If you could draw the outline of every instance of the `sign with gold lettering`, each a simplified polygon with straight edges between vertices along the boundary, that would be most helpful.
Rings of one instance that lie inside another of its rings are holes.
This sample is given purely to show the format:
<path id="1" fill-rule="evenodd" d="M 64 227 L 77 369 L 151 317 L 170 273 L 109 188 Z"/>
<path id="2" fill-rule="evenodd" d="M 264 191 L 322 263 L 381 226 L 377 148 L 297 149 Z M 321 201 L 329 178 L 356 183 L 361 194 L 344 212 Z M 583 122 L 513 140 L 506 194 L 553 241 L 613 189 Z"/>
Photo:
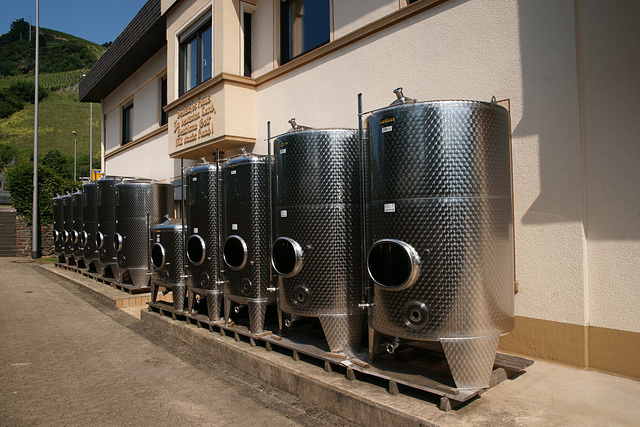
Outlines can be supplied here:
<path id="1" fill-rule="evenodd" d="M 191 103 L 177 111 L 177 116 L 173 126 L 173 130 L 176 135 L 176 146 L 194 142 L 212 135 L 214 131 L 214 124 L 211 117 L 217 113 L 212 101 L 211 95 Z"/>

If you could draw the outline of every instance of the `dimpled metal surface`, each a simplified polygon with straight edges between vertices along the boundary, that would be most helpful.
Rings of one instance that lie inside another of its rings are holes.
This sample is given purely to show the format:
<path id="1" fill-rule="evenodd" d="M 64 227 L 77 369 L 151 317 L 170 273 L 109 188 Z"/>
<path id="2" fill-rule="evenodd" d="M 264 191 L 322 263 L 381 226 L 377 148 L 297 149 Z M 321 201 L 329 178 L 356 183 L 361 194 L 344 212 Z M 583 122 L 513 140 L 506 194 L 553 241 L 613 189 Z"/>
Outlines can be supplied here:
<path id="1" fill-rule="evenodd" d="M 187 241 L 192 235 L 196 234 L 202 237 L 206 245 L 205 261 L 198 267 L 189 262 L 189 286 L 202 289 L 215 289 L 222 293 L 223 286 L 218 283 L 221 279 L 218 275 L 221 259 L 218 246 L 218 238 L 221 228 L 221 221 L 218 216 L 222 211 L 222 205 L 216 192 L 220 191 L 220 171 L 215 164 L 205 164 L 192 167 L 185 175 L 187 182 Z M 201 281 L 204 274 L 208 275 L 209 279 L 206 284 Z"/>
<path id="2" fill-rule="evenodd" d="M 64 229 L 64 210 L 63 197 L 59 195 L 53 198 L 53 216 L 54 238 L 54 250 L 56 254 L 60 255 L 64 255 L 64 243 L 63 239 Z M 59 237 L 56 241 L 55 236 L 55 231 L 57 231 Z"/>
<path id="3" fill-rule="evenodd" d="M 165 251 L 165 265 L 163 268 L 156 270 L 152 280 L 160 284 L 169 282 L 174 283 L 183 283 L 184 279 L 181 277 L 185 274 L 184 266 L 183 239 L 183 228 L 180 219 L 173 219 L 162 224 L 153 225 L 151 228 L 152 246 L 156 243 L 161 244 Z"/>
<path id="4" fill-rule="evenodd" d="M 83 229 L 87 235 L 87 239 L 84 248 L 84 258 L 89 261 L 95 261 L 99 260 L 99 254 L 95 239 L 97 231 L 98 217 L 97 183 L 95 181 L 91 181 L 83 184 Z"/>
<path id="5" fill-rule="evenodd" d="M 68 238 L 64 245 L 64 253 L 67 258 L 73 256 L 74 250 L 72 238 L 73 234 L 73 198 L 72 194 L 68 194 L 63 197 L 63 211 L 64 231 L 66 231 Z"/>
<path id="6" fill-rule="evenodd" d="M 369 324 L 375 331 L 401 338 L 441 341 L 458 387 L 487 387 L 499 335 L 513 329 L 513 251 L 509 124 L 508 110 L 494 104 L 472 101 L 438 101 L 403 105 L 378 111 L 368 118 L 369 140 L 367 163 L 368 177 L 368 248 L 379 239 L 397 239 L 412 246 L 420 259 L 420 273 L 415 283 L 405 290 L 393 291 L 374 285 L 373 307 L 369 311 Z M 411 325 L 406 321 L 411 304 L 425 304 L 429 319 L 422 325 Z"/>
<path id="7" fill-rule="evenodd" d="M 82 233 L 83 229 L 83 194 L 80 189 L 72 194 L 73 212 L 73 228 L 79 237 L 73 245 L 74 249 L 74 255 L 76 259 L 80 259 L 84 257 L 84 249 L 81 244 L 80 234 Z"/>
<path id="8" fill-rule="evenodd" d="M 222 167 L 224 208 L 223 213 L 223 237 L 221 243 L 223 247 L 228 237 L 234 235 L 243 239 L 247 247 L 247 261 L 242 269 L 235 271 L 225 264 L 225 278 L 228 283 L 229 296 L 234 302 L 245 304 L 251 299 L 266 299 L 270 303 L 276 303 L 276 293 L 266 291 L 270 284 L 270 239 L 269 216 L 268 165 L 266 157 L 252 156 L 246 156 L 227 161 Z M 244 285 L 250 285 L 248 290 Z"/>
<path id="9" fill-rule="evenodd" d="M 173 216 L 173 186 L 169 184 L 136 181 L 132 180 L 118 183 L 115 188 L 116 210 L 116 232 L 120 234 L 123 240 L 122 249 L 117 254 L 119 270 L 129 270 L 134 287 L 148 287 L 148 278 L 146 274 L 149 270 L 150 226 L 164 221 L 165 216 Z"/>
<path id="10" fill-rule="evenodd" d="M 276 193 L 275 232 L 274 238 L 285 237 L 296 241 L 302 249 L 302 269 L 292 277 L 278 277 L 278 306 L 281 311 L 295 315 L 319 317 L 331 351 L 357 351 L 360 339 L 362 315 L 358 305 L 361 295 L 362 278 L 361 274 L 359 157 L 357 131 L 347 129 L 299 130 L 275 138 L 277 189 Z M 300 303 L 295 296 L 302 290 L 309 296 Z"/>
<path id="11" fill-rule="evenodd" d="M 102 233 L 104 239 L 104 243 L 101 249 L 99 249 L 99 260 L 102 265 L 117 265 L 117 257 L 116 252 L 113 246 L 113 238 L 115 231 L 115 185 L 122 180 L 116 177 L 106 176 L 98 180 L 97 184 L 98 194 L 98 232 Z"/>

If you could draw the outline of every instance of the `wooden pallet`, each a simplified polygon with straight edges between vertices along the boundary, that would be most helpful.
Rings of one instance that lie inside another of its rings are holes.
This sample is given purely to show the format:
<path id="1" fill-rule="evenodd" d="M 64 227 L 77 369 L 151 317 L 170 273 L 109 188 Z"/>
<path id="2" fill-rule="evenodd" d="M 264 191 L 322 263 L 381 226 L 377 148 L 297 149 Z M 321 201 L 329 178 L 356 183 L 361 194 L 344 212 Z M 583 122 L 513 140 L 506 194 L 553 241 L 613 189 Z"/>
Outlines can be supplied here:
<path id="1" fill-rule="evenodd" d="M 149 307 L 149 311 L 158 313 L 164 316 L 170 317 L 174 320 L 186 321 L 187 311 L 179 311 L 174 309 L 173 303 L 168 302 L 164 301 L 158 301 L 154 302 L 146 302 Z"/>
<path id="2" fill-rule="evenodd" d="M 252 334 L 247 327 L 233 323 L 225 324 L 224 320 L 210 321 L 205 315 L 185 313 L 184 320 L 191 324 L 219 333 L 223 336 L 233 336 L 236 341 L 247 341 L 251 346 L 262 345 L 268 352 L 277 347 L 289 353 L 294 360 L 301 360 L 301 356 L 322 362 L 326 372 L 343 371 L 347 379 L 352 380 L 360 379 L 377 384 L 386 384 L 387 391 L 395 396 L 404 390 L 423 392 L 440 398 L 439 406 L 442 411 L 452 410 L 484 393 L 487 389 L 468 390 L 456 388 L 440 344 L 435 342 L 412 341 L 405 344 L 393 355 L 378 356 L 374 362 L 370 362 L 367 351 L 348 357 L 343 354 L 330 352 L 321 331 L 308 324 L 298 329 L 294 328 L 291 336 L 284 336 L 275 332 L 278 326 L 272 325 L 262 333 Z M 517 376 L 524 372 L 527 367 L 533 364 L 532 360 L 501 353 L 497 353 L 489 389 L 506 380 Z M 175 319 L 171 306 L 163 309 L 150 305 L 150 310 Z"/>

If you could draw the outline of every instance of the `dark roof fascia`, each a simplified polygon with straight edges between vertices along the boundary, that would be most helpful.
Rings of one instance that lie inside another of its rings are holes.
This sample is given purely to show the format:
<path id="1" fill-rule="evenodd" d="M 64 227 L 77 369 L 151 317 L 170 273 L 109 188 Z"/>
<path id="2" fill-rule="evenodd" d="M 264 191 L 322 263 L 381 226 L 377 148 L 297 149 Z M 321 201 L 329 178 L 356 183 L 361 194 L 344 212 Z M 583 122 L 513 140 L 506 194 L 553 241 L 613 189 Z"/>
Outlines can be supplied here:
<path id="1" fill-rule="evenodd" d="M 149 0 L 107 50 L 97 61 L 80 82 L 79 87 L 79 97 L 81 102 L 99 102 L 105 98 L 162 48 L 166 45 L 166 17 L 161 15 L 161 0 Z"/>

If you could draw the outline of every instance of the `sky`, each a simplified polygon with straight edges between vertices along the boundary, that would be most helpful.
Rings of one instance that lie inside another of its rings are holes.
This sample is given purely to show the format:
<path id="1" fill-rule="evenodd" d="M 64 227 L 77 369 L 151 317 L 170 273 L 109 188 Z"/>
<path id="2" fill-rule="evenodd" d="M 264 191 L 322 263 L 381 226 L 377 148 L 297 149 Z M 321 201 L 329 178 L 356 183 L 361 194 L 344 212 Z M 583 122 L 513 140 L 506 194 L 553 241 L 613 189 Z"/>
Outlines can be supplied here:
<path id="1" fill-rule="evenodd" d="M 147 1 L 142 0 L 39 0 L 40 26 L 70 34 L 99 44 L 115 40 Z M 0 35 L 9 31 L 11 22 L 17 19 L 23 18 L 28 22 L 31 14 L 31 24 L 35 26 L 35 18 L 36 0 L 0 0 Z"/>

